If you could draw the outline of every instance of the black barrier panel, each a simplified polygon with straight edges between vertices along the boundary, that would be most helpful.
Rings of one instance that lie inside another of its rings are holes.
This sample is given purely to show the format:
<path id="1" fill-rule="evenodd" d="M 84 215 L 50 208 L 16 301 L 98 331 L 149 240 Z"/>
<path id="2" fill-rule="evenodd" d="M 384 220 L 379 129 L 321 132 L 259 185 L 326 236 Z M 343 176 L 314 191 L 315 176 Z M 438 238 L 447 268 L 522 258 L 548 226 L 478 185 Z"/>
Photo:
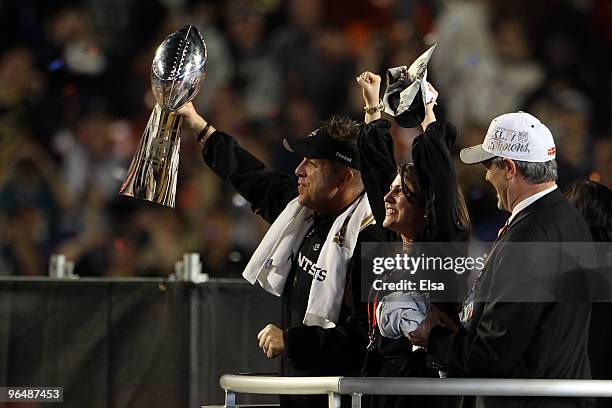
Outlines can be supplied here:
<path id="1" fill-rule="evenodd" d="M 224 400 L 224 394 L 219 385 L 221 375 L 229 372 L 254 373 L 278 373 L 280 369 L 280 359 L 268 360 L 258 346 L 257 335 L 267 323 L 273 323 L 280 326 L 281 307 L 279 298 L 265 292 L 258 286 L 253 286 L 243 281 L 232 282 L 220 281 L 198 286 L 198 315 L 202 317 L 199 323 L 199 354 L 197 367 L 200 371 L 197 376 L 200 380 L 198 387 L 200 391 L 199 402 L 222 404 Z M 239 404 L 247 404 L 278 403 L 278 397 L 269 395 L 253 395 L 240 397 Z"/>
<path id="2" fill-rule="evenodd" d="M 222 373 L 243 371 L 274 372 L 278 370 L 278 361 L 269 361 L 257 347 L 256 335 L 265 324 L 279 322 L 280 308 L 278 299 L 241 281 L 212 282 L 200 285 L 154 280 L 128 281 L 113 281 L 92 279 L 64 281 L 1 279 L 0 284 L 0 386 L 51 386 L 64 387 L 64 407 L 198 407 L 205 403 L 220 403 L 224 398 L 217 381 Z M 274 401 L 273 397 L 245 398 L 245 403 Z"/>

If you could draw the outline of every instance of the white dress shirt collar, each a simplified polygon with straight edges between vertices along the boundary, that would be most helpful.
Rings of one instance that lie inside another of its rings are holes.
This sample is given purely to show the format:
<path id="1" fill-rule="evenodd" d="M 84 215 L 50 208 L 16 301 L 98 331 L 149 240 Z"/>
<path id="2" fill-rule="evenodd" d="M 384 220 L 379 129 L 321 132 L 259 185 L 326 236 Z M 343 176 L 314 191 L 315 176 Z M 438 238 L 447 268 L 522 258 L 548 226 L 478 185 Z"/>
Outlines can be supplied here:
<path id="1" fill-rule="evenodd" d="M 509 225 L 518 213 L 532 204 L 539 199 L 558 188 L 556 184 L 549 188 L 528 197 L 516 204 L 512 211 L 511 215 L 505 225 Z"/>

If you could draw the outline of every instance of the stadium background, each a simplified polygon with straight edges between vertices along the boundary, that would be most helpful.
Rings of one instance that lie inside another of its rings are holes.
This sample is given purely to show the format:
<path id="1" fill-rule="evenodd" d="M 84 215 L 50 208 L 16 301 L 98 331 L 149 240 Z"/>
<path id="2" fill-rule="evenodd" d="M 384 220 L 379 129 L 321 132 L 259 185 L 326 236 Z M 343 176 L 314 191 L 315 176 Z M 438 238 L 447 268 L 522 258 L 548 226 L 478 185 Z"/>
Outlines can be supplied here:
<path id="1" fill-rule="evenodd" d="M 46 275 L 49 254 L 62 253 L 75 263 L 75 273 L 84 276 L 167 276 L 185 251 L 201 253 L 205 271 L 213 277 L 237 277 L 267 227 L 231 189 L 221 184 L 202 162 L 200 150 L 188 132 L 182 139 L 176 210 L 117 195 L 118 190 L 154 103 L 149 80 L 153 52 L 166 35 L 185 23 L 198 25 L 209 48 L 209 70 L 196 104 L 198 110 L 218 128 L 231 134 L 267 164 L 292 172 L 299 159 L 282 150 L 282 137 L 305 135 L 334 112 L 362 119 L 362 101 L 353 77 L 366 69 L 382 74 L 389 67 L 409 64 L 434 41 L 439 42 L 428 76 L 440 93 L 438 118 L 452 121 L 459 129 L 459 146 L 479 143 L 494 115 L 523 109 L 536 115 L 550 127 L 557 142 L 561 188 L 566 188 L 572 181 L 589 177 L 612 187 L 611 89 L 612 3 L 606 0 L 490 1 L 359 0 L 353 1 L 293 0 L 228 1 L 146 0 L 34 1 L 12 0 L 0 2 L 0 223 L 0 275 Z M 474 225 L 474 239 L 490 240 L 506 217 L 494 207 L 494 191 L 484 181 L 484 171 L 457 164 Z M 410 160 L 410 143 L 417 131 L 393 127 L 399 161 Z"/>
<path id="2" fill-rule="evenodd" d="M 221 183 L 202 162 L 199 147 L 187 132 L 182 139 L 176 210 L 117 195 L 154 103 L 149 80 L 153 53 L 165 36 L 184 24 L 196 24 L 209 47 L 209 69 L 202 90 L 194 102 L 198 110 L 216 127 L 229 133 L 266 163 L 291 173 L 300 159 L 282 149 L 282 137 L 304 136 L 335 112 L 362 119 L 362 98 L 353 78 L 366 69 L 382 74 L 390 67 L 409 64 L 434 41 L 439 41 L 428 75 L 440 93 L 437 118 L 451 121 L 459 128 L 459 147 L 480 143 L 493 116 L 522 109 L 539 116 L 551 129 L 556 140 L 562 190 L 575 180 L 591 178 L 612 187 L 611 95 L 612 3 L 608 0 L 360 0 L 348 1 L 300 0 L 204 1 L 182 0 L 0 0 L 0 297 L 0 385 L 64 386 L 65 406 L 198 406 L 223 400 L 217 381 L 222 372 L 275 371 L 279 362 L 265 360 L 253 337 L 268 322 L 278 321 L 278 300 L 240 281 L 217 280 L 200 285 L 141 277 L 167 277 L 184 252 L 201 253 L 204 271 L 214 278 L 237 278 L 267 228 L 236 193 Z M 474 240 L 492 240 L 508 215 L 496 210 L 493 188 L 484 182 L 484 170 L 456 163 L 474 226 Z M 34 277 L 46 275 L 50 254 L 64 253 L 82 279 L 55 282 Z M 419 131 L 392 127 L 399 162 L 410 160 L 411 141 Z"/>

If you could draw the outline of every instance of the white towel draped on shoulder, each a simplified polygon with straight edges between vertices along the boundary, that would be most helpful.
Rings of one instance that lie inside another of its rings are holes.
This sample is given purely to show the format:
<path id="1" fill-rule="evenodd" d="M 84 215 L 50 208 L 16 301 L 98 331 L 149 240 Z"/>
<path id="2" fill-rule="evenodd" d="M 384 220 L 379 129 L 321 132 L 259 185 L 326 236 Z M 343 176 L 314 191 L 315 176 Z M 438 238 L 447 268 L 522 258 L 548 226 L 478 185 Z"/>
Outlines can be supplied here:
<path id="1" fill-rule="evenodd" d="M 327 328 L 335 327 L 341 309 L 346 281 L 346 275 L 348 264 L 353 255 L 359 232 L 375 221 L 367 197 L 364 193 L 340 215 L 336 218 L 321 249 L 316 266 L 326 271 L 324 280 L 313 279 L 304 320 L 305 325 Z M 281 296 L 294 259 L 306 234 L 313 225 L 313 211 L 299 204 L 297 198 L 291 201 L 271 226 L 253 255 L 243 273 L 243 277 L 252 284 L 258 282 L 264 290 L 277 296 Z"/>

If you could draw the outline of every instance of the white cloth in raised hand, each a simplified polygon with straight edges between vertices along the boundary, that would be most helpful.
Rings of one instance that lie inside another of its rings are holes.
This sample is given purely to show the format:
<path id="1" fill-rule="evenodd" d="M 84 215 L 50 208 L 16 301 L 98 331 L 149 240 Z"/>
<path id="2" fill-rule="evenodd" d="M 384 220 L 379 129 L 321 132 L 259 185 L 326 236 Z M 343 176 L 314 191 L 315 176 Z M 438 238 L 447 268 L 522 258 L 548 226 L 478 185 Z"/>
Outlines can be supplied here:
<path id="1" fill-rule="evenodd" d="M 402 337 L 415 330 L 426 317 L 430 304 L 428 295 L 415 292 L 394 292 L 384 297 L 379 303 L 376 310 L 376 316 L 379 330 L 382 336 L 387 338 L 396 339 Z"/>
<path id="2" fill-rule="evenodd" d="M 429 89 L 427 83 L 427 68 L 429 60 L 437 44 L 434 44 L 416 60 L 413 63 L 410 67 L 404 66 L 400 66 L 388 69 L 386 74 L 387 82 L 387 86 L 383 98 L 384 112 L 394 117 L 398 116 L 409 109 L 413 103 L 420 90 L 423 104 L 423 106 L 435 100 L 434 96 Z"/>

